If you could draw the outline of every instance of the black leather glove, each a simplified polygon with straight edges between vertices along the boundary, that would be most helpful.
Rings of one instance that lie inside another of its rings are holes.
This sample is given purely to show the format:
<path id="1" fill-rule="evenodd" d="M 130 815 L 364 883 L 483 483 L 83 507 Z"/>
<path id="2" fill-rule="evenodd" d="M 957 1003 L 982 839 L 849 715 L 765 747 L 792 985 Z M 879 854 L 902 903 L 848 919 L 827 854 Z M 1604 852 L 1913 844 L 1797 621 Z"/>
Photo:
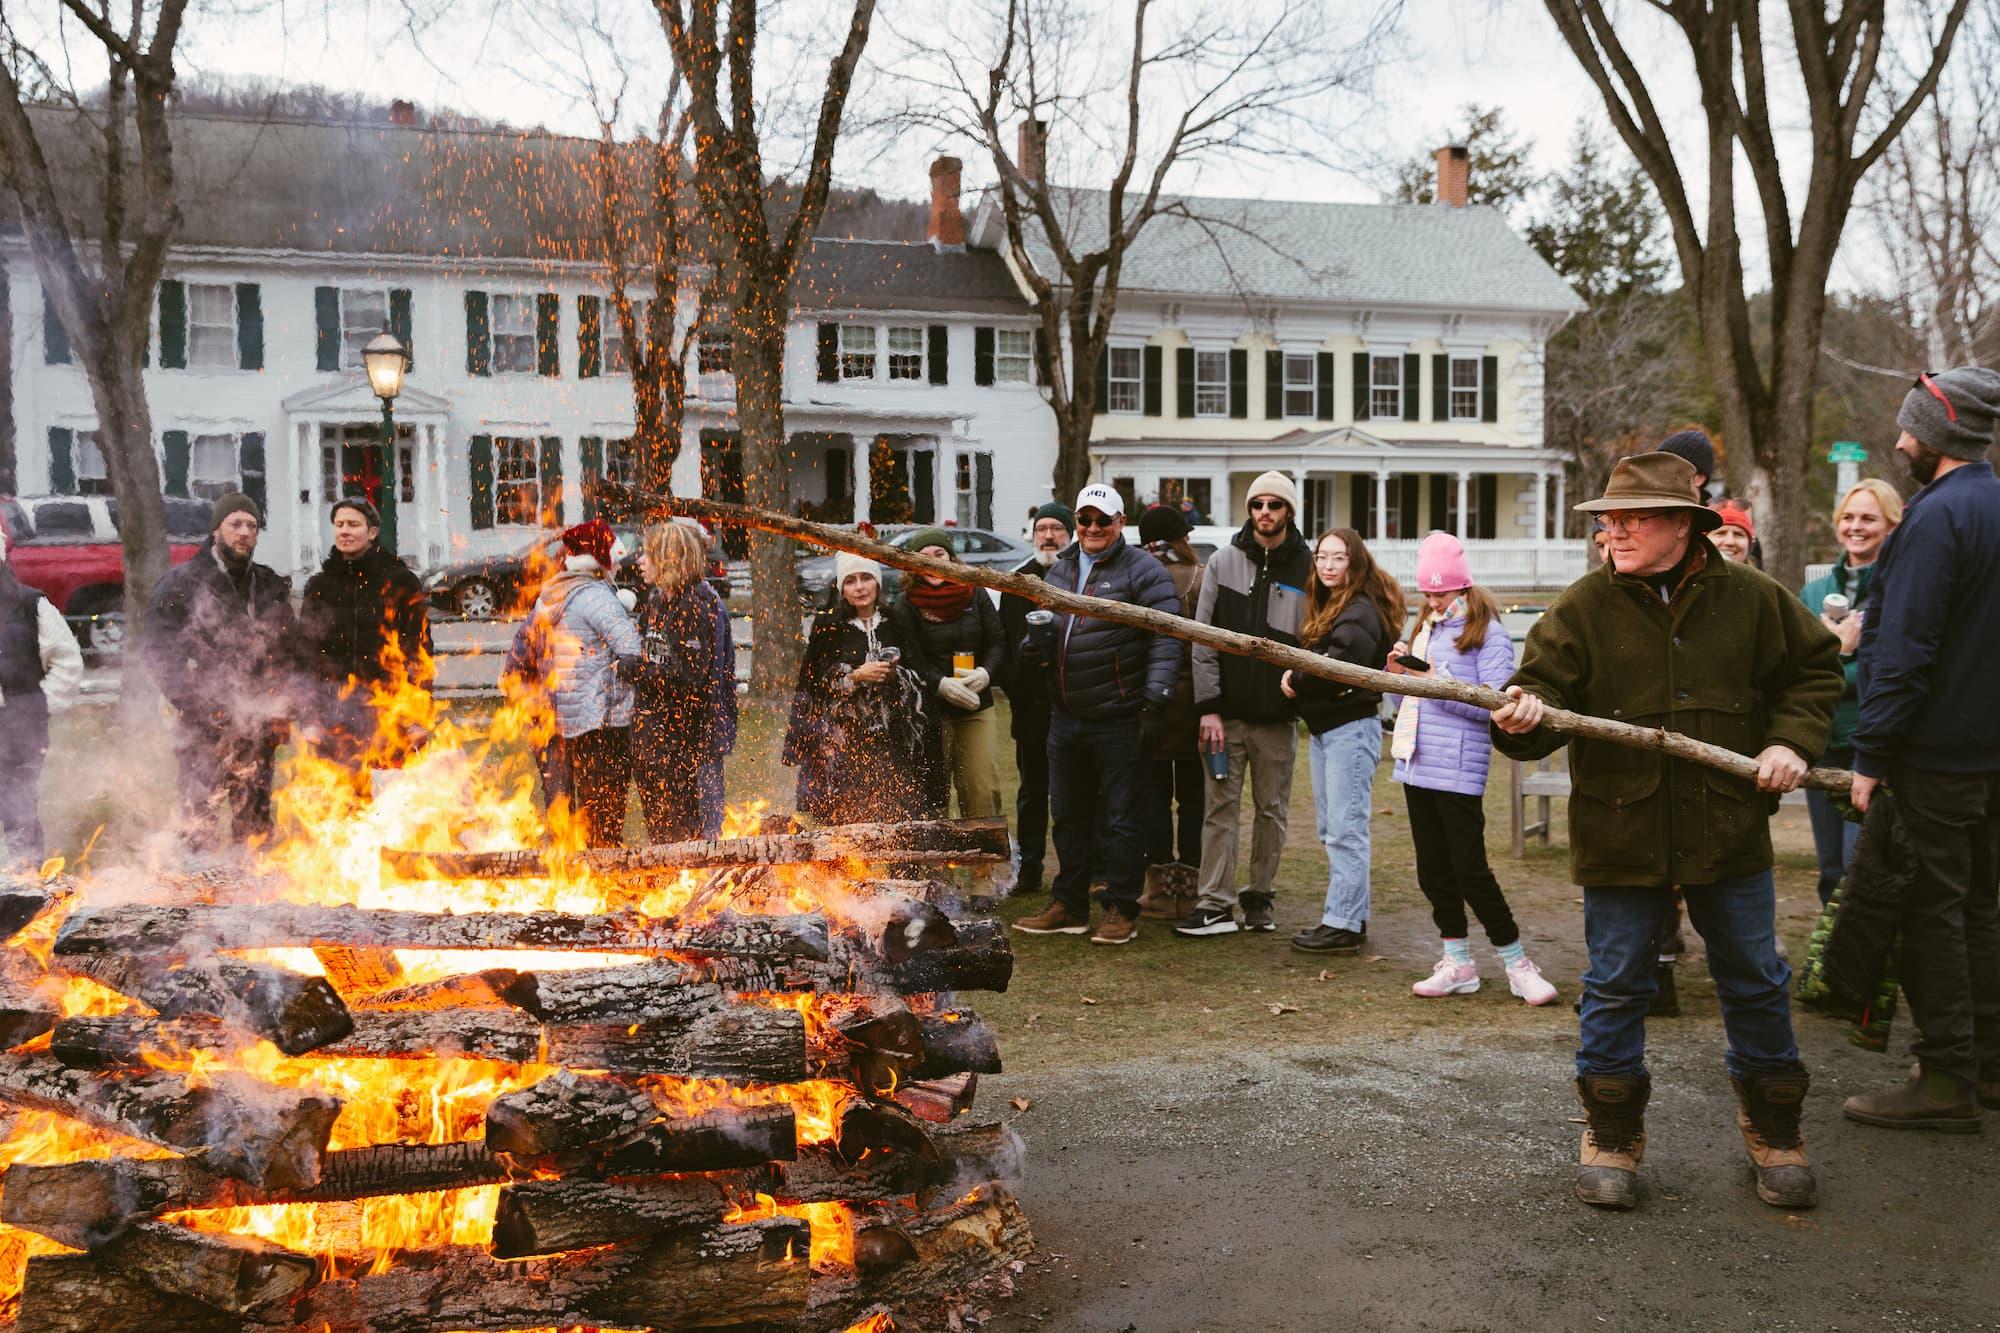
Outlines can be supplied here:
<path id="1" fill-rule="evenodd" d="M 1164 739 L 1164 714 L 1161 706 L 1150 700 L 1141 704 L 1138 726 L 1138 737 L 1142 752 L 1150 754 L 1155 751 Z"/>

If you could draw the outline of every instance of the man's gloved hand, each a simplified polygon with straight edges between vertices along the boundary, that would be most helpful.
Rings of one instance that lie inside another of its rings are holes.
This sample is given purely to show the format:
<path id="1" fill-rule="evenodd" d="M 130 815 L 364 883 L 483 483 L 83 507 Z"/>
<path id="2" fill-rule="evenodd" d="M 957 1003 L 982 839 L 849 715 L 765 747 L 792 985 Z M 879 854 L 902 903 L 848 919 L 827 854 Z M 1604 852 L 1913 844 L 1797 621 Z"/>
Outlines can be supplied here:
<path id="1" fill-rule="evenodd" d="M 1160 704 L 1149 699 L 1142 703 L 1139 715 L 1138 738 L 1142 752 L 1149 754 L 1155 751 L 1164 739 L 1164 710 Z"/>
<path id="2" fill-rule="evenodd" d="M 1021 640 L 1018 651 L 1022 662 L 1031 666 L 1040 667 L 1047 664 L 1047 660 L 1033 636 L 1027 636 Z"/>
<path id="3" fill-rule="evenodd" d="M 947 676 L 940 679 L 937 689 L 938 696 L 961 710 L 976 711 L 979 706 L 979 697 L 977 692 L 970 689 L 958 679 Z"/>
<path id="4" fill-rule="evenodd" d="M 985 668 L 977 667 L 956 678 L 976 695 L 985 691 L 991 683 L 990 675 Z"/>

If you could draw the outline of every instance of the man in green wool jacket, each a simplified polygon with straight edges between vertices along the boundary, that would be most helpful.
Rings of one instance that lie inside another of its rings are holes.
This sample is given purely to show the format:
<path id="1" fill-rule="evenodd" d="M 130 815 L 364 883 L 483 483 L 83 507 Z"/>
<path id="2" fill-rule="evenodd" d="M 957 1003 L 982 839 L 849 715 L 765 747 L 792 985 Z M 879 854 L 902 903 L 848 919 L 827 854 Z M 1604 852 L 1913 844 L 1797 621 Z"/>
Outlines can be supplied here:
<path id="1" fill-rule="evenodd" d="M 1572 876 L 1583 888 L 1589 965 L 1584 975 L 1576 1086 L 1588 1116 L 1576 1192 L 1584 1202 L 1617 1208 L 1634 1206 L 1650 1081 L 1644 1060 L 1644 1019 L 1656 991 L 1655 943 L 1672 909 L 1672 887 L 1681 885 L 1690 920 L 1704 938 L 1728 1037 L 1726 1064 L 1740 1101 L 1739 1124 L 1764 1201 L 1786 1208 L 1812 1207 L 1818 1197 L 1799 1122 L 1809 1079 L 1793 1037 L 1788 998 L 1789 968 L 1777 952 L 1769 818 L 1778 794 L 1795 788 L 1824 745 L 1843 684 L 1836 639 L 1797 598 L 1752 566 L 1724 561 L 1704 535 L 1720 518 L 1700 503 L 1693 467 L 1673 454 L 1653 453 L 1621 460 L 1602 498 L 1576 506 L 1599 516 L 1612 536 L 1608 562 L 1567 589 L 1529 632 L 1507 705 L 1493 713 L 1494 744 L 1511 758 L 1537 759 L 1569 743 L 1573 784 L 1569 818 Z M 1757 759 L 1754 782 L 1653 751 L 1553 733 L 1539 726 L 1548 706 L 1677 732 Z"/>

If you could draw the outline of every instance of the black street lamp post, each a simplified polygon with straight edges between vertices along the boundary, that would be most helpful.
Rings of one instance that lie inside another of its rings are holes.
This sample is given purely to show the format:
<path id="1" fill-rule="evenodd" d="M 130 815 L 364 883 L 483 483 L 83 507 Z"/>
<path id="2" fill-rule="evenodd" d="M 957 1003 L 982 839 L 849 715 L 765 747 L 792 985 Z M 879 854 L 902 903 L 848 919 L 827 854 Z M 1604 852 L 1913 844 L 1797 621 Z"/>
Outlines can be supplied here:
<path id="1" fill-rule="evenodd" d="M 396 552 L 396 512 L 399 487 L 393 402 L 401 391 L 403 378 L 410 364 L 407 348 L 390 332 L 386 330 L 369 341 L 363 350 L 363 360 L 371 389 L 382 403 L 382 484 L 377 507 L 382 517 L 381 546 L 392 554 Z"/>

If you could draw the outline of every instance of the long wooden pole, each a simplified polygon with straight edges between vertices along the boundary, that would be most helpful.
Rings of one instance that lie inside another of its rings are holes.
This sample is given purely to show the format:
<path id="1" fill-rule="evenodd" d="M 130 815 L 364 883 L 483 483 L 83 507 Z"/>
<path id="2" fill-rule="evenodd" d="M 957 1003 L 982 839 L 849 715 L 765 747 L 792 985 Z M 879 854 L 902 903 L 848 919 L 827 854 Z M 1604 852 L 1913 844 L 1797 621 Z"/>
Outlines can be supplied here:
<path id="1" fill-rule="evenodd" d="M 1041 578 L 919 555 L 846 530 L 748 506 L 647 493 L 605 481 L 602 493 L 631 505 L 635 513 L 696 518 L 702 521 L 752 527 L 815 545 L 859 554 L 903 570 L 1010 593 L 1051 609 L 1098 618 L 1208 646 L 1356 688 L 1378 692 L 1457 701 L 1492 711 L 1508 702 L 1501 690 L 1456 681 L 1401 675 L 1365 668 L 1302 649 L 1143 607 L 1081 595 L 1054 588 Z M 1758 773 L 1754 758 L 1662 728 L 1648 728 L 1551 707 L 1544 712 L 1542 726 L 1550 731 L 1652 750 L 1754 781 Z M 1844 794 L 1851 786 L 1853 774 L 1843 769 L 1811 768 L 1801 785 Z"/>

